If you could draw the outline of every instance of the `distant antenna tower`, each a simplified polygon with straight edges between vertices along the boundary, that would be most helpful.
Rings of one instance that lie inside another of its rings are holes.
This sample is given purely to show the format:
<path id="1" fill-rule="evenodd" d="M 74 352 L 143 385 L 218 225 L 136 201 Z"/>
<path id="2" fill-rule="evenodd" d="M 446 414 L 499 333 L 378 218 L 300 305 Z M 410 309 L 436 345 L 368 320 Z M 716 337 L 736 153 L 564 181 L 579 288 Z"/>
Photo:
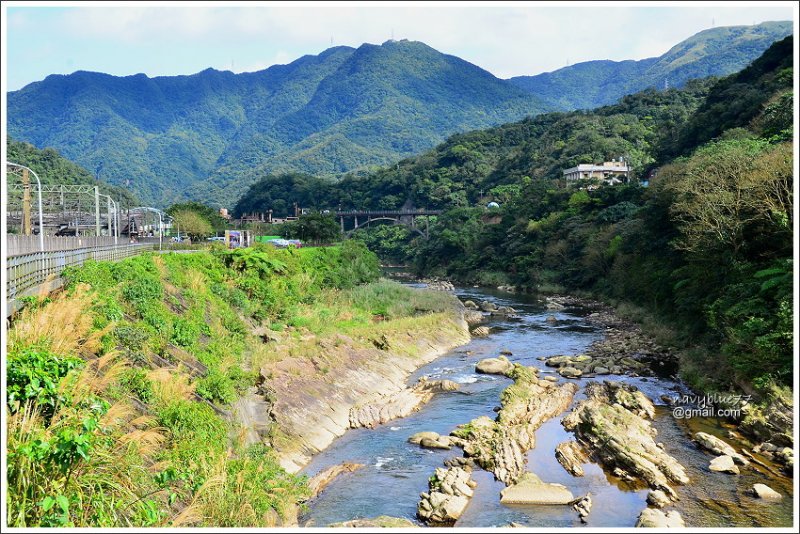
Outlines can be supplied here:
<path id="1" fill-rule="evenodd" d="M 392 27 L 391 32 L 391 40 L 394 41 L 394 30 Z"/>
<path id="2" fill-rule="evenodd" d="M 668 78 L 665 78 L 664 83 L 664 89 L 667 90 L 669 89 L 669 83 Z"/>
<path id="3" fill-rule="evenodd" d="M 714 28 L 715 26 L 715 20 L 716 19 L 712 18 L 711 27 Z"/>
<path id="4" fill-rule="evenodd" d="M 333 36 L 330 37 L 330 43 L 332 47 L 333 45 Z"/>

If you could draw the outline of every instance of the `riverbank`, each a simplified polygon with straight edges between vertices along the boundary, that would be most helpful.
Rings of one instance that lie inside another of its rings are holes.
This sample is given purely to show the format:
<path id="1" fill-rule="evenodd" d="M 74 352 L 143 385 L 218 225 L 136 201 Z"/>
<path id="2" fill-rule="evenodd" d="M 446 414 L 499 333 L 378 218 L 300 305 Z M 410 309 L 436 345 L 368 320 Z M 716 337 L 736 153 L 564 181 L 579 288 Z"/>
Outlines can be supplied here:
<path id="1" fill-rule="evenodd" d="M 388 418 L 409 415 L 424 399 L 402 394 L 413 391 L 406 383 L 409 375 L 421 366 L 432 361 L 449 350 L 468 342 L 470 338 L 460 302 L 446 294 L 440 294 L 436 298 L 447 302 L 448 310 L 389 321 L 379 321 L 372 325 L 323 335 L 308 335 L 292 339 L 276 339 L 271 350 L 282 356 L 279 361 L 267 362 L 259 369 L 261 398 L 251 399 L 269 413 L 270 419 L 265 437 L 278 453 L 281 465 L 289 472 L 297 472 L 313 457 L 349 429 L 386 422 L 387 416 L 371 421 L 353 416 L 358 412 L 368 411 L 371 406 L 381 406 L 398 398 L 394 412 L 389 412 Z M 268 399 L 267 406 L 263 406 L 263 399 Z"/>

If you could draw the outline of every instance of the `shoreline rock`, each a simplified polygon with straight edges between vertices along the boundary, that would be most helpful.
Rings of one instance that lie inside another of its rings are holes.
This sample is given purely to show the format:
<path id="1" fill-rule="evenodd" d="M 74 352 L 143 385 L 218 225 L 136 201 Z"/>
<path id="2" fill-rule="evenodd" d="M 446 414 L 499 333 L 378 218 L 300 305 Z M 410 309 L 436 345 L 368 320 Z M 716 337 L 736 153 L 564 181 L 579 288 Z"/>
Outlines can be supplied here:
<path id="1" fill-rule="evenodd" d="M 351 408 L 349 415 L 350 428 L 371 428 L 397 418 L 405 417 L 417 410 L 431 399 L 437 393 L 448 391 L 456 391 L 460 387 L 457 383 L 447 380 L 441 380 L 429 381 L 423 378 L 414 386 L 382 397 L 369 403 Z"/>
<path id="2" fill-rule="evenodd" d="M 590 462 L 588 456 L 578 442 L 574 441 L 567 441 L 557 445 L 555 449 L 555 456 L 557 460 L 567 472 L 576 477 L 582 477 L 585 473 L 582 464 Z"/>
<path id="3" fill-rule="evenodd" d="M 673 510 L 666 513 L 660 510 L 651 508 L 645 508 L 640 514 L 637 520 L 636 528 L 685 528 L 686 526 L 679 512 Z"/>
<path id="4" fill-rule="evenodd" d="M 341 464 L 332 466 L 324 470 L 312 477 L 308 480 L 308 486 L 311 493 L 309 500 L 316 497 L 333 481 L 342 474 L 353 472 L 364 467 L 364 464 L 352 463 L 343 463 Z"/>
<path id="5" fill-rule="evenodd" d="M 447 468 L 437 468 L 434 474 L 429 481 L 429 491 L 420 495 L 420 500 L 417 507 L 417 514 L 420 519 L 431 525 L 448 526 L 455 523 L 467 507 L 477 485 L 471 478 L 471 470 L 459 467 L 451 467 Z"/>

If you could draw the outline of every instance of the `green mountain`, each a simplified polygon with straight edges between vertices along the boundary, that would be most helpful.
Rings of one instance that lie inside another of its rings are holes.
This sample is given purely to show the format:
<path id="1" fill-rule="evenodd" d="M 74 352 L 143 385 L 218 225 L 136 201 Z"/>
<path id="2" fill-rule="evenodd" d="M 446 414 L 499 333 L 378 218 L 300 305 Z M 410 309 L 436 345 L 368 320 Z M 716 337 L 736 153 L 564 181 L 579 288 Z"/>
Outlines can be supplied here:
<path id="1" fill-rule="evenodd" d="M 39 147 L 51 146 L 95 173 L 102 180 L 129 187 L 145 201 L 163 206 L 185 198 L 230 203 L 261 173 L 294 170 L 330 175 L 390 163 L 433 146 L 454 132 L 499 124 L 549 110 L 538 98 L 457 57 L 442 54 L 422 43 L 403 40 L 353 48 L 337 47 L 259 72 L 238 74 L 209 69 L 193 75 L 150 78 L 142 74 L 124 77 L 86 72 L 52 76 L 8 94 L 8 132 Z"/>
<path id="2" fill-rule="evenodd" d="M 674 46 L 662 56 L 636 61 L 592 61 L 580 63 L 548 73 L 510 78 L 510 82 L 536 95 L 557 108 L 566 110 L 579 109 L 589 109 L 613 103 L 626 94 L 630 94 L 652 87 L 682 87 L 688 80 L 713 76 L 723 76 L 739 71 L 761 55 L 773 42 L 792 34 L 792 21 L 778 21 L 749 26 L 722 27 L 705 30 Z"/>

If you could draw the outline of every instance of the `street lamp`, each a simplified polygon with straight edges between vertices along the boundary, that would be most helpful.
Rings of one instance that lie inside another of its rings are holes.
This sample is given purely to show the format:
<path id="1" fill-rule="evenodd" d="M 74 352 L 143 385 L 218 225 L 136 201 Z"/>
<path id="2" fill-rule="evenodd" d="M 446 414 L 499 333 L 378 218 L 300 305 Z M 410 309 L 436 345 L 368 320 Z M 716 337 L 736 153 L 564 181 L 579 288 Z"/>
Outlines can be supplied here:
<path id="1" fill-rule="evenodd" d="M 111 205 L 113 204 L 114 210 L 114 217 L 113 221 L 114 227 L 112 234 L 114 238 L 114 244 L 116 245 L 118 242 L 119 230 L 118 209 L 116 201 L 109 195 L 103 194 L 98 195 L 101 196 L 106 197 L 108 201 L 108 218 L 109 216 L 108 224 L 110 231 L 112 227 L 112 222 L 110 210 Z"/>
<path id="2" fill-rule="evenodd" d="M 8 162 L 7 160 L 6 165 L 16 167 L 23 170 L 26 170 L 33 175 L 37 182 L 38 189 L 37 190 L 38 197 L 39 221 L 39 239 L 40 251 L 44 252 L 44 236 L 42 198 L 42 188 L 40 180 L 37 174 L 30 168 L 16 163 Z"/>

